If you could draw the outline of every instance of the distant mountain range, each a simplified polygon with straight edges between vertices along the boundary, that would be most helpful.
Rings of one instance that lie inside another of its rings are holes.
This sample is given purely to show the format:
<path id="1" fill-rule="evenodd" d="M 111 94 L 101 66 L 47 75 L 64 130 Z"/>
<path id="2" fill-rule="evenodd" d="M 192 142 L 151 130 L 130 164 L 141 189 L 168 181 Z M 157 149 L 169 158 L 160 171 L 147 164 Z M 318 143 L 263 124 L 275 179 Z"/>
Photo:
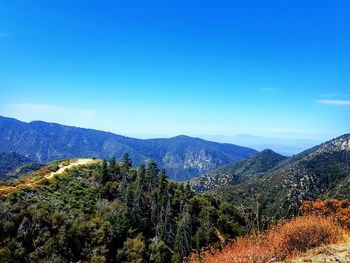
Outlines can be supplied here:
<path id="1" fill-rule="evenodd" d="M 255 209 L 258 203 L 261 211 L 266 216 L 274 218 L 298 213 L 298 208 L 303 201 L 326 197 L 344 199 L 350 199 L 350 134 L 346 134 L 312 148 L 292 157 L 287 158 L 269 150 L 257 154 L 249 159 L 241 161 L 235 164 L 231 164 L 210 172 L 202 177 L 196 178 L 191 181 L 192 187 L 199 192 L 208 191 L 220 196 L 224 200 L 229 201 L 239 206 L 241 205 Z"/>
<path id="2" fill-rule="evenodd" d="M 230 136 L 216 135 L 204 135 L 199 137 L 209 140 L 220 142 L 224 142 L 231 143 L 247 147 L 253 148 L 259 151 L 270 149 L 280 154 L 287 156 L 292 156 L 321 143 L 327 139 L 316 138 L 312 139 L 302 138 L 290 138 L 268 137 L 258 136 L 241 134 L 241 135 Z"/>
<path id="3" fill-rule="evenodd" d="M 159 165 L 165 168 L 170 178 L 177 181 L 184 181 L 198 176 L 229 163 L 236 162 L 254 155 L 257 151 L 253 149 L 230 144 L 212 142 L 198 138 L 194 138 L 186 136 L 180 136 L 164 139 L 148 139 L 144 140 L 127 137 L 107 132 L 68 126 L 58 124 L 39 121 L 35 121 L 28 123 L 14 119 L 0 116 L 0 152 L 13 152 L 22 155 L 31 160 L 41 163 L 45 163 L 54 160 L 77 157 L 93 157 L 109 159 L 113 157 L 120 159 L 124 153 L 128 152 L 136 165 L 152 160 L 156 161 Z"/>
<path id="4" fill-rule="evenodd" d="M 37 170 L 41 168 L 41 164 L 32 161 L 26 157 L 16 153 L 10 152 L 2 152 L 4 153 L 0 153 L 0 181 L 3 181 L 17 178 L 27 173 Z"/>

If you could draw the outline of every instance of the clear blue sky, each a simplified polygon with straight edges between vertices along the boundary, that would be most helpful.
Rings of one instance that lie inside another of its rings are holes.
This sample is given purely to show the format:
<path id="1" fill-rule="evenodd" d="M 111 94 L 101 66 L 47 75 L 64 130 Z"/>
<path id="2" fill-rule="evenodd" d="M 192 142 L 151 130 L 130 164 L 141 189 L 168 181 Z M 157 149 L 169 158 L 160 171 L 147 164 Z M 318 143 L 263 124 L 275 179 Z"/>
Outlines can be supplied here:
<path id="1" fill-rule="evenodd" d="M 0 115 L 19 118 L 26 121 L 38 119 L 66 124 L 112 131 L 116 133 L 141 137 L 187 135 L 230 135 L 242 134 L 286 138 L 328 138 L 350 132 L 350 0 L 331 1 L 285 0 L 258 1 L 240 0 L 222 1 L 218 0 L 206 1 L 177 0 L 173 1 L 131 0 L 116 1 L 66 0 L 2 0 L 0 6 Z"/>

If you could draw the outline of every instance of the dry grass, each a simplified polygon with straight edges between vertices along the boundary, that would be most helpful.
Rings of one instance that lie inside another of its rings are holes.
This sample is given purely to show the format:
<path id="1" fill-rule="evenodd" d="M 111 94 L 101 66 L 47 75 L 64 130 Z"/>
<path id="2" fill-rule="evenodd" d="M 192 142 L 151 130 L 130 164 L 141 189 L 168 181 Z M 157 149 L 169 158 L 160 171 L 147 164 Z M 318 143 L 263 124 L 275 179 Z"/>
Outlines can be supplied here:
<path id="1" fill-rule="evenodd" d="M 347 231 L 342 227 L 334 223 L 333 219 L 315 215 L 308 215 L 295 218 L 272 227 L 266 233 L 260 233 L 238 238 L 230 244 L 225 247 L 220 251 L 216 251 L 212 249 L 203 250 L 200 254 L 194 252 L 187 261 L 195 263 L 200 262 L 220 262 L 224 263 L 228 262 L 247 263 L 252 262 L 257 263 L 268 262 L 273 259 L 276 260 L 281 260 L 298 255 L 310 249 L 318 247 L 325 244 L 331 244 L 343 240 L 347 235 Z"/>
<path id="2" fill-rule="evenodd" d="M 350 230 L 350 202 L 347 200 L 342 200 L 330 199 L 325 201 L 320 200 L 304 202 L 300 209 L 304 215 L 314 215 L 330 217 L 337 223 Z"/>

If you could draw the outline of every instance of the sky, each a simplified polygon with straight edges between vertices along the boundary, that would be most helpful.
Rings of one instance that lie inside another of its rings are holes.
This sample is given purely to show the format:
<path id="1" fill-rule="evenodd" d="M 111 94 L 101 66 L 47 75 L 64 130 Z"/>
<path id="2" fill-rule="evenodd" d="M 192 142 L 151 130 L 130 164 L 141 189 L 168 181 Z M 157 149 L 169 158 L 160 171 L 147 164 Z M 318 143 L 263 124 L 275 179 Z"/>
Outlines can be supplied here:
<path id="1" fill-rule="evenodd" d="M 141 138 L 174 136 L 181 134 L 223 140 L 238 135 L 305 140 L 324 140 L 350 132 L 350 0 L 327 1 L 321 0 L 232 0 L 228 1 L 160 0 L 73 0 L 2 0 L 0 6 L 0 115 L 17 118 L 24 121 L 41 120 L 76 126 L 99 129 Z"/>

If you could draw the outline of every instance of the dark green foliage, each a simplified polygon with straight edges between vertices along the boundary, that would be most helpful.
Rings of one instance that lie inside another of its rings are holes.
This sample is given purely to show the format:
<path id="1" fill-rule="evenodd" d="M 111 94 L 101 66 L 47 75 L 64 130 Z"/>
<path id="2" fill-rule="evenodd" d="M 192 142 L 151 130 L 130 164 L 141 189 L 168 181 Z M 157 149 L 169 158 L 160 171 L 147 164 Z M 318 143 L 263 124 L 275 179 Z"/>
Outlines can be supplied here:
<path id="1" fill-rule="evenodd" d="M 125 169 L 128 169 L 132 167 L 132 161 L 128 153 L 125 153 L 123 156 L 122 160 L 122 164 Z"/>
<path id="2" fill-rule="evenodd" d="M 108 170 L 108 165 L 106 161 L 107 160 L 103 160 L 101 170 L 101 183 L 104 184 L 109 181 L 111 175 Z"/>
<path id="3" fill-rule="evenodd" d="M 158 241 L 160 242 L 154 242 L 150 244 L 149 249 L 150 256 L 149 258 L 150 262 L 159 263 L 165 262 L 169 262 L 169 258 L 173 257 L 172 256 L 172 252 L 170 248 L 162 241 Z"/>
<path id="4" fill-rule="evenodd" d="M 218 233 L 229 239 L 243 233 L 244 222 L 232 205 L 222 203 L 214 197 L 195 194 L 188 185 L 179 184 L 168 181 L 164 170 L 160 170 L 154 161 L 142 166 L 135 170 L 123 162 L 119 163 L 112 159 L 109 163 L 105 161 L 99 164 L 70 169 L 65 174 L 48 181 L 34 190 L 22 190 L 7 197 L 0 197 L 0 262 L 72 262 L 148 262 L 179 262 L 193 249 L 213 243 L 220 243 Z"/>
<path id="5" fill-rule="evenodd" d="M 331 185 L 326 194 L 326 198 L 342 200 L 345 199 L 350 200 L 350 176 L 345 178 L 335 180 Z"/>

